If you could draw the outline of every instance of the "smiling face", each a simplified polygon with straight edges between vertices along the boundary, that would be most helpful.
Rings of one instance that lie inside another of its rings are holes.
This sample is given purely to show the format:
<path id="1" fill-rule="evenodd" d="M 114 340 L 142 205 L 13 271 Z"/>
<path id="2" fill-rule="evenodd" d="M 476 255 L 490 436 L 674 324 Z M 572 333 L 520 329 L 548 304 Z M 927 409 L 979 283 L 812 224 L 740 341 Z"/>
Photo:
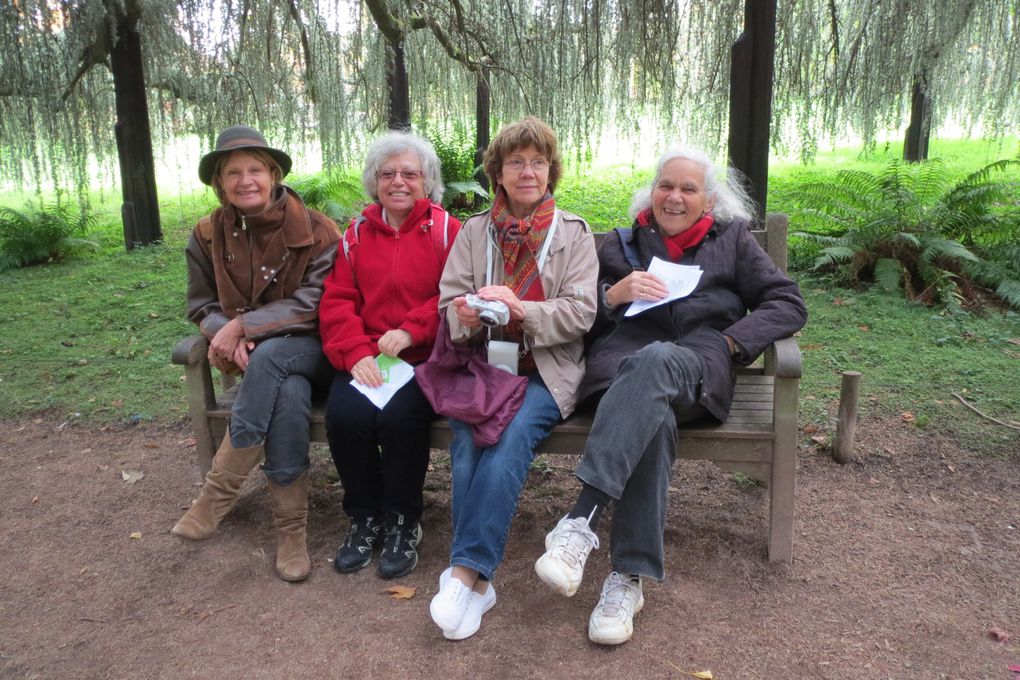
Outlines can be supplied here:
<path id="1" fill-rule="evenodd" d="M 223 161 L 218 178 L 226 201 L 234 206 L 243 214 L 252 215 L 262 212 L 269 202 L 274 180 L 272 171 L 265 162 L 244 151 L 234 151 Z"/>
<path id="2" fill-rule="evenodd" d="M 425 197 L 425 185 L 421 161 L 417 154 L 411 151 L 388 157 L 380 166 L 377 172 L 378 192 L 378 199 L 386 212 L 392 226 L 399 226 L 410 212 L 415 202 Z"/>
<path id="3" fill-rule="evenodd" d="M 714 199 L 710 199 L 706 191 L 704 168 L 694 161 L 682 157 L 666 162 L 652 191 L 651 200 L 653 213 L 656 221 L 667 235 L 674 236 L 689 228 L 705 213 L 711 210 L 714 205 Z"/>
<path id="4" fill-rule="evenodd" d="M 522 218 L 531 214 L 545 196 L 549 183 L 549 159 L 532 145 L 522 149 L 516 149 L 503 158 L 501 170 L 497 174 L 497 183 L 502 185 L 507 194 L 510 210 L 515 217 Z"/>

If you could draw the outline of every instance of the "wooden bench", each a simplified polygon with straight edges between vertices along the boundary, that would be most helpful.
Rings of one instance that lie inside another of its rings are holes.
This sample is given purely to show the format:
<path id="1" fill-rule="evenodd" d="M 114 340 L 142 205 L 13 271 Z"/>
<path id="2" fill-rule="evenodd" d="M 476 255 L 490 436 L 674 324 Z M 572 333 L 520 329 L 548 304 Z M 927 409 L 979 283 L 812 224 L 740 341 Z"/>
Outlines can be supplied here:
<path id="1" fill-rule="evenodd" d="M 682 458 L 708 460 L 729 471 L 742 473 L 768 485 L 770 503 L 768 553 L 770 561 L 790 562 L 792 558 L 795 480 L 797 445 L 798 390 L 801 371 L 801 354 L 795 339 L 787 338 L 773 344 L 758 363 L 738 371 L 735 395 L 729 419 L 723 425 L 697 424 L 680 427 L 678 456 Z M 236 387 L 232 378 L 224 377 L 222 389 L 217 393 L 207 355 L 208 342 L 201 334 L 182 339 L 173 350 L 172 362 L 185 367 L 190 412 L 196 441 L 198 464 L 203 475 L 207 472 L 218 445 L 224 435 Z M 554 428 L 553 433 L 540 445 L 540 453 L 583 453 L 593 414 L 582 410 Z M 788 221 L 784 214 L 769 214 L 765 230 L 753 232 L 779 268 L 786 270 Z M 448 450 L 453 434 L 444 418 L 433 424 L 431 439 L 432 448 Z M 311 439 L 316 442 L 326 442 L 323 404 L 316 403 L 311 416 Z"/>

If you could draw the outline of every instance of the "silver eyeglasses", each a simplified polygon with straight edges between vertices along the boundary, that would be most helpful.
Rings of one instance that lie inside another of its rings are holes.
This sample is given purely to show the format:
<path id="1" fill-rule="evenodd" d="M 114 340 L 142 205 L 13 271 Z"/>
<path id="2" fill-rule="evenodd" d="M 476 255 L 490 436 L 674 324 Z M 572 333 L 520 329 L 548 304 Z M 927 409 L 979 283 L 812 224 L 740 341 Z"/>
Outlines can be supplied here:
<path id="1" fill-rule="evenodd" d="M 376 174 L 377 179 L 387 181 L 392 181 L 398 173 L 404 180 L 410 182 L 420 179 L 423 175 L 423 171 L 413 170 L 402 170 L 398 171 L 392 170 L 382 170 Z"/>
<path id="2" fill-rule="evenodd" d="M 541 158 L 536 158 L 529 161 L 519 158 L 505 160 L 503 166 L 505 170 L 515 174 L 523 172 L 525 166 L 530 166 L 533 172 L 539 173 L 548 169 L 550 165 L 548 160 Z"/>

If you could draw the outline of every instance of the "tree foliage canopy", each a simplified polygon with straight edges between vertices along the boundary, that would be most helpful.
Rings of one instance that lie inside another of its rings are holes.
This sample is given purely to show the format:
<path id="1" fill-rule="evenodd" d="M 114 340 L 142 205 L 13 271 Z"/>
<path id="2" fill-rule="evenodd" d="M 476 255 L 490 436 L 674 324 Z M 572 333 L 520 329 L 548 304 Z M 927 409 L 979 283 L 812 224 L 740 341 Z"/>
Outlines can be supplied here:
<path id="1" fill-rule="evenodd" d="M 312 140 L 320 144 L 326 163 L 358 162 L 365 138 L 387 124 L 387 46 L 400 41 L 407 59 L 413 120 L 418 124 L 473 119 L 475 83 L 483 64 L 491 69 L 493 125 L 531 112 L 550 121 L 567 147 L 582 154 L 607 132 L 647 147 L 664 139 L 683 138 L 718 151 L 726 138 L 730 46 L 742 30 L 743 0 L 688 2 L 674 0 L 186 0 L 12 0 L 0 8 L 0 26 L 10 42 L 0 55 L 0 175 L 23 182 L 85 188 L 92 162 L 109 169 L 115 160 L 113 91 L 108 56 L 117 17 L 136 16 L 143 46 L 156 149 L 182 134 L 199 134 L 209 147 L 217 129 L 239 121 L 259 126 L 280 146 Z M 995 136 L 1015 130 L 1020 119 L 1020 0 L 966 0 L 934 3 L 923 0 L 778 0 L 773 145 L 795 149 L 809 159 L 821 140 L 853 133 L 870 142 L 883 132 L 902 129 L 913 81 L 923 77 L 935 101 L 936 123 L 953 121 Z"/>

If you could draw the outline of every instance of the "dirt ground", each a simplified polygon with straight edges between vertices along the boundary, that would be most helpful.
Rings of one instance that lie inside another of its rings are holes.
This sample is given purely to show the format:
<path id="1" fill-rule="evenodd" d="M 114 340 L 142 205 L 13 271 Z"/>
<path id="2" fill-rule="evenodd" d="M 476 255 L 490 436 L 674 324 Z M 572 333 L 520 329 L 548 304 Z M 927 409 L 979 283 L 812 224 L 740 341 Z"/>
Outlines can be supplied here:
<path id="1" fill-rule="evenodd" d="M 766 562 L 767 497 L 761 487 L 742 485 L 708 463 L 680 463 L 671 493 L 666 581 L 646 584 L 646 601 L 632 641 L 618 648 L 600 648 L 586 641 L 586 622 L 608 568 L 606 546 L 594 553 L 579 593 L 567 600 L 538 584 L 532 568 L 546 532 L 572 502 L 577 486 L 570 473 L 572 457 L 550 456 L 530 477 L 496 582 L 499 600 L 476 636 L 463 642 L 446 642 L 426 611 L 450 546 L 448 457 L 437 452 L 429 474 L 420 567 L 398 583 L 417 589 L 412 599 L 390 599 L 373 567 L 348 577 L 334 572 L 330 560 L 347 525 L 325 454 L 315 457 L 310 535 L 313 575 L 303 584 L 285 584 L 273 574 L 274 538 L 262 475 L 249 478 L 238 506 L 211 540 L 185 543 L 167 532 L 197 490 L 193 448 L 185 428 L 94 429 L 40 420 L 0 423 L 0 678 L 587 678 L 688 678 L 681 671 L 711 671 L 714 678 L 1014 678 L 1008 667 L 1020 662 L 1020 457 L 1004 460 L 976 456 L 900 421 L 861 421 L 857 461 L 840 467 L 809 442 L 800 450 L 794 563 L 781 567 Z M 124 470 L 141 470 L 145 477 L 131 484 L 123 480 Z M 1013 636 L 1003 643 L 991 638 L 992 628 Z"/>

